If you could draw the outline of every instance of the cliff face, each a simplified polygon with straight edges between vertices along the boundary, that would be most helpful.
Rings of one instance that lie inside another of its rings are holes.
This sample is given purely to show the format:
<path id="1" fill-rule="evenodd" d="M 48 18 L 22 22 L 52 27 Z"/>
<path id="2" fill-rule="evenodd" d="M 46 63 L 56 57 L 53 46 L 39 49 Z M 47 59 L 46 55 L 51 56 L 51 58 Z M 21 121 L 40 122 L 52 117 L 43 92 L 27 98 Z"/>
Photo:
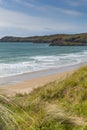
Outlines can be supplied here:
<path id="1" fill-rule="evenodd" d="M 87 45 L 87 33 L 83 34 L 71 34 L 73 35 L 65 34 L 60 34 L 45 36 L 40 36 L 26 37 L 17 37 L 7 36 L 0 39 L 0 42 L 26 42 L 41 43 L 50 43 L 50 46 L 82 46 Z"/>

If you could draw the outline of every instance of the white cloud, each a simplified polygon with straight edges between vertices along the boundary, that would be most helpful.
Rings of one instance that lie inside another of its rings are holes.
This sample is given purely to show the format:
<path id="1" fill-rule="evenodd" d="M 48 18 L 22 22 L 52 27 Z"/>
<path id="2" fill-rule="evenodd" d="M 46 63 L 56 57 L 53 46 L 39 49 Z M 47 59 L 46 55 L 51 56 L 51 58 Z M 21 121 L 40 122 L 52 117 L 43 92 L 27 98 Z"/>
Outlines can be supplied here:
<path id="1" fill-rule="evenodd" d="M 39 10 L 41 12 L 45 12 L 46 13 L 51 12 L 65 14 L 66 15 L 79 16 L 83 15 L 83 13 L 79 11 L 65 8 L 63 7 L 59 8 L 61 7 L 58 7 L 50 5 L 39 5 L 38 7 L 38 3 L 36 6 L 35 2 L 37 1 L 33 0 L 28 0 L 30 1 L 22 0 L 13 0 L 10 2 L 18 3 L 23 6 L 24 6 L 28 9 L 32 9 L 31 8 L 35 11 L 35 10 L 38 11 Z M 65 2 L 69 5 L 73 6 L 77 6 L 85 4 L 87 4 L 87 0 L 76 0 L 78 1 L 74 0 L 68 0 L 64 1 L 62 0 L 60 1 Z M 4 4 L 6 2 L 4 0 L 0 0 L 0 4 Z"/>
<path id="2" fill-rule="evenodd" d="M 30 3 L 32 2 L 27 2 L 23 0 L 14 0 L 14 2 L 16 2 L 20 4 L 31 8 L 35 7 L 35 4 Z"/>
<path id="3" fill-rule="evenodd" d="M 71 24 L 70 26 L 69 23 L 64 23 L 66 22 L 62 23 L 61 21 L 59 22 L 51 19 L 40 17 L 36 17 L 24 14 L 25 13 L 16 12 L 7 10 L 7 9 L 0 8 L 0 27 L 3 28 L 11 27 L 14 28 L 20 28 L 28 30 L 38 30 L 40 31 L 47 27 L 55 29 L 57 29 L 55 28 L 63 30 L 67 28 L 72 28 Z"/>
<path id="4" fill-rule="evenodd" d="M 80 16 L 83 15 L 81 12 L 72 10 L 64 9 L 60 9 L 60 11 L 68 15 L 76 16 Z"/>
<path id="5" fill-rule="evenodd" d="M 58 12 L 66 15 L 77 16 L 81 16 L 83 14 L 81 12 L 73 10 L 63 8 L 50 6 L 46 6 L 42 8 L 45 10 L 48 10 L 57 12 L 58 14 Z"/>
<path id="6" fill-rule="evenodd" d="M 47 33 L 49 34 L 53 32 L 54 33 L 61 33 L 74 32 L 81 28 L 76 24 L 74 24 L 68 21 L 66 22 L 63 20 L 56 19 L 56 20 L 52 18 L 42 17 L 36 17 L 15 11 L 11 11 L 6 9 L 0 8 L 0 36 L 3 31 L 4 33 L 2 34 L 8 35 L 9 32 L 9 35 L 13 35 L 11 34 L 18 35 L 16 34 L 20 35 L 23 34 L 24 31 L 24 35 L 27 34 L 31 35 L 32 34 L 36 35 L 41 34 L 47 34 Z"/>
<path id="7" fill-rule="evenodd" d="M 67 3 L 71 6 L 80 6 L 87 5 L 87 0 L 66 0 Z"/>
<path id="8" fill-rule="evenodd" d="M 33 8 L 34 10 L 38 10 L 42 12 L 48 13 L 48 10 L 50 12 L 54 12 L 55 14 L 55 12 L 64 14 L 69 15 L 76 16 L 80 16 L 83 14 L 79 11 L 77 11 L 65 8 L 62 7 L 62 8 L 49 5 L 39 5 L 39 6 L 34 4 L 36 2 L 32 0 L 31 1 L 35 2 L 32 4 L 30 1 L 26 2 L 28 1 L 19 0 L 15 0 L 15 2 L 20 3 L 20 4 L 25 6 L 29 8 Z M 79 5 L 77 4 L 81 2 L 70 0 L 66 0 L 67 3 L 71 5 Z M 79 0 L 81 1 L 83 0 Z M 85 1 L 86 0 L 84 0 L 84 1 Z"/>

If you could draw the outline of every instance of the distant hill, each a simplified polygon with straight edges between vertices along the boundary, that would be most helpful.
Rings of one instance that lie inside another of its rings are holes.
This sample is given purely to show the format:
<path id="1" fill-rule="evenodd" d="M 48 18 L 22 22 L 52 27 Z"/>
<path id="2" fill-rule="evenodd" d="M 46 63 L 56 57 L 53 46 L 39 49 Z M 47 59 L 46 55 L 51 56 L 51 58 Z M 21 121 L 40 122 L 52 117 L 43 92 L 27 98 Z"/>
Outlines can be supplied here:
<path id="1" fill-rule="evenodd" d="M 87 44 L 87 33 L 82 33 L 84 34 L 57 34 L 53 35 L 39 36 L 25 37 L 17 37 L 7 36 L 0 39 L 0 42 L 26 42 L 41 43 L 49 43 L 51 47 L 52 46 L 86 46 Z"/>

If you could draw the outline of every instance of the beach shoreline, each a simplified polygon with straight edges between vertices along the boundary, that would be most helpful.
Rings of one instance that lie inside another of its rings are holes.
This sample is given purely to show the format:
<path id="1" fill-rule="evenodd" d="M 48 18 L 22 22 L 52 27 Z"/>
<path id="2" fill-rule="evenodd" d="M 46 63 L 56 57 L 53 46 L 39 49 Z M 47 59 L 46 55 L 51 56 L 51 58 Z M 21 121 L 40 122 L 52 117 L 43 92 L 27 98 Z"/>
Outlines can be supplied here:
<path id="1" fill-rule="evenodd" d="M 3 91 L 3 95 L 4 94 L 7 96 L 13 96 L 17 94 L 27 94 L 31 93 L 34 89 L 41 87 L 49 83 L 57 80 L 58 81 L 62 80 L 63 79 L 67 76 L 73 73 L 75 71 L 73 70 L 71 71 L 69 71 L 60 73 L 47 76 L 36 78 L 29 80 L 23 81 L 16 84 L 13 84 L 9 85 L 2 87 L 4 86 L 0 87 Z"/>
<path id="2" fill-rule="evenodd" d="M 81 67 L 86 65 L 86 62 L 85 64 L 81 63 L 81 64 L 69 66 L 58 68 L 50 69 L 41 71 L 37 71 L 35 72 L 29 73 L 22 75 L 18 75 L 14 77 L 7 77 L 7 80 L 11 80 L 12 82 L 9 84 L 0 85 L 0 87 L 3 91 L 4 89 L 4 94 L 8 96 L 14 96 L 14 95 L 19 93 L 23 94 L 32 92 L 35 89 L 42 86 L 54 81 L 57 81 L 55 80 L 59 81 L 63 79 L 68 75 L 72 74 L 75 70 Z M 16 81 L 15 83 L 14 79 L 15 81 L 17 78 L 18 82 Z"/>
<path id="3" fill-rule="evenodd" d="M 65 72 L 74 70 L 80 68 L 82 66 L 87 65 L 87 63 L 79 63 L 77 64 L 70 65 L 59 67 L 57 67 L 45 69 L 36 71 L 24 73 L 22 74 L 16 75 L 5 77 L 0 77 L 0 87 L 2 87 L 3 85 L 3 87 L 11 85 L 17 84 L 21 82 L 23 82 L 29 80 L 36 79 L 37 78 L 44 77 L 52 75 L 59 74 Z"/>

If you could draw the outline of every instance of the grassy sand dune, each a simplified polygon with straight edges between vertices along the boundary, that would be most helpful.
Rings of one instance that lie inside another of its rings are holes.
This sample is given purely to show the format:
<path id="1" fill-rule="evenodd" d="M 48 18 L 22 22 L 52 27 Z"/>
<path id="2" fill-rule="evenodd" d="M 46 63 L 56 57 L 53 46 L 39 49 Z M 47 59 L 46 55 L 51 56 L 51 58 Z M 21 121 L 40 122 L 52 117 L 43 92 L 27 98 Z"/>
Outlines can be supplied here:
<path id="1" fill-rule="evenodd" d="M 68 76 L 64 79 L 60 81 L 56 81 L 43 86 L 36 89 L 32 92 L 30 94 L 26 94 L 22 95 L 23 94 L 18 94 L 15 96 L 5 100 L 4 100 L 3 96 L 2 99 L 0 96 L 0 103 L 2 109 L 4 106 L 4 110 L 3 108 L 0 112 L 1 115 L 7 108 L 7 113 L 9 113 L 6 119 L 10 119 L 11 122 L 10 123 L 5 120 L 4 122 L 3 117 L 3 115 L 0 119 L 0 128 L 3 130 L 54 130 L 87 130 L 87 67 L 84 67 L 79 69 L 71 75 Z M 3 123 L 5 127 L 2 127 Z M 12 126 L 10 125 L 11 123 L 12 125 Z M 5 114 L 7 115 L 6 113 L 3 114 Z M 10 116 L 11 118 L 8 117 Z M 6 124 L 8 123 L 9 125 Z M 10 115 L 11 113 L 11 117 Z"/>
<path id="2" fill-rule="evenodd" d="M 48 83 L 52 82 L 56 80 L 58 81 L 65 78 L 67 75 L 72 75 L 70 74 L 74 72 L 72 71 L 66 71 L 68 72 L 64 72 L 60 73 L 47 76 L 39 77 L 34 79 L 28 80 L 21 82 L 20 82 L 16 84 L 11 84 L 7 86 L 6 84 L 3 88 L 3 86 L 0 86 L 1 89 L 2 87 L 2 93 L 4 90 L 4 94 L 6 94 L 8 96 L 13 96 L 18 93 L 23 93 L 21 94 L 27 93 L 27 94 L 31 93 L 34 89 L 41 87 Z"/>

